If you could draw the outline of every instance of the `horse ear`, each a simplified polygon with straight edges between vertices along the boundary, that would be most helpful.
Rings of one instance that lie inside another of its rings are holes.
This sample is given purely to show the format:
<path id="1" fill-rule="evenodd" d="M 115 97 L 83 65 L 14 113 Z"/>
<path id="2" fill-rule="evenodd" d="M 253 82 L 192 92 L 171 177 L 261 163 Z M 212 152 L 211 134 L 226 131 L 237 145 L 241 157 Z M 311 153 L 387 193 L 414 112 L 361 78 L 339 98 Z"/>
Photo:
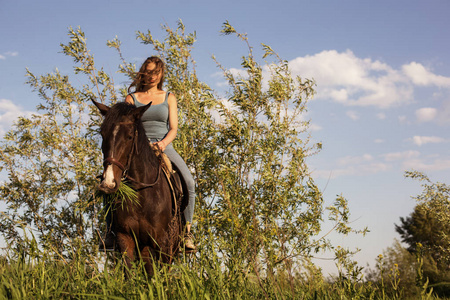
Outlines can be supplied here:
<path id="1" fill-rule="evenodd" d="M 105 116 L 109 110 L 111 108 L 106 105 L 98 102 L 97 102 L 93 99 L 90 100 L 96 105 L 96 106 L 100 111 L 103 116 Z"/>
<path id="2" fill-rule="evenodd" d="M 144 106 L 139 107 L 135 109 L 134 108 L 133 115 L 135 119 L 136 120 L 141 119 L 142 116 L 147 109 L 151 106 L 152 102 L 150 102 L 150 103 Z"/>

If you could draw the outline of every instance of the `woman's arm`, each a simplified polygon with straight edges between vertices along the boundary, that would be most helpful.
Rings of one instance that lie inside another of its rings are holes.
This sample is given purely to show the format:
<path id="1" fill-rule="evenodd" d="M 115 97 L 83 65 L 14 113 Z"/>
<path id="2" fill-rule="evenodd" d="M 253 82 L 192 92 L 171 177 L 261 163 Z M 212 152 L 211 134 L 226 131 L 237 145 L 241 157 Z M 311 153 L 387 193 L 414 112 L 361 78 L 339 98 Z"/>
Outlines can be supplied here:
<path id="1" fill-rule="evenodd" d="M 177 101 L 175 96 L 171 93 L 170 93 L 168 97 L 169 119 L 169 130 L 164 139 L 158 142 L 157 143 L 160 148 L 161 148 L 163 152 L 167 146 L 168 145 L 174 140 L 177 134 L 178 124 L 178 120 Z"/>

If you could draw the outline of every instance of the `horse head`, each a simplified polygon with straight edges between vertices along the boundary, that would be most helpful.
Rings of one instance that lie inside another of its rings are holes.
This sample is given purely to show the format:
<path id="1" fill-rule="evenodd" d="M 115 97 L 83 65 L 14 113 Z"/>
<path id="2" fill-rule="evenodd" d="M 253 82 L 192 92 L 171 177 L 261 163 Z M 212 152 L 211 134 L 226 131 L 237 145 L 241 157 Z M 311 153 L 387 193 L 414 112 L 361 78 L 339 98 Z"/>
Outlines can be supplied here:
<path id="1" fill-rule="evenodd" d="M 152 105 L 150 104 L 137 108 L 134 105 L 123 102 L 118 103 L 110 107 L 92 100 L 101 113 L 105 117 L 100 128 L 100 132 L 102 137 L 102 150 L 104 158 L 103 165 L 104 168 L 102 173 L 101 182 L 98 187 L 98 189 L 108 194 L 116 192 L 120 185 L 121 180 L 125 177 L 129 169 L 132 157 L 137 150 L 138 128 L 139 124 L 142 128 L 141 121 L 142 114 Z"/>

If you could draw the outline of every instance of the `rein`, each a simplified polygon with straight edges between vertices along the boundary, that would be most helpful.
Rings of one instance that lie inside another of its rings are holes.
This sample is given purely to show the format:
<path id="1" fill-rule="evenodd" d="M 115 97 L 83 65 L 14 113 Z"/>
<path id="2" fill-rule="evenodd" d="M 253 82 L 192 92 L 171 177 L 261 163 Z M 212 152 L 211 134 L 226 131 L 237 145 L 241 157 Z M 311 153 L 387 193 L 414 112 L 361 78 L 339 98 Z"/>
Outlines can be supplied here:
<path id="1" fill-rule="evenodd" d="M 108 165 L 115 165 L 122 170 L 122 176 L 121 181 L 127 179 L 135 184 L 141 186 L 136 189 L 139 190 L 147 188 L 155 186 L 158 182 L 160 177 L 161 169 L 161 164 L 158 164 L 158 169 L 157 176 L 154 182 L 149 184 L 143 183 L 138 181 L 129 175 L 128 176 L 128 171 L 131 164 L 131 158 L 134 152 L 138 153 L 137 139 L 138 133 L 137 129 L 135 129 L 135 134 L 134 134 L 132 143 L 133 143 L 131 151 L 128 156 L 126 166 L 125 166 L 113 157 L 107 157 L 103 162 L 105 168 Z M 134 124 L 134 122 L 121 122 L 118 124 Z"/>
<path id="2" fill-rule="evenodd" d="M 161 165 L 159 165 L 158 168 L 157 177 L 154 182 L 150 184 L 142 183 L 138 181 L 132 177 L 128 175 L 125 176 L 125 178 L 138 185 L 140 185 L 140 187 L 136 189 L 139 190 L 141 190 L 146 188 L 155 186 L 158 182 L 160 177 L 161 169 Z"/>

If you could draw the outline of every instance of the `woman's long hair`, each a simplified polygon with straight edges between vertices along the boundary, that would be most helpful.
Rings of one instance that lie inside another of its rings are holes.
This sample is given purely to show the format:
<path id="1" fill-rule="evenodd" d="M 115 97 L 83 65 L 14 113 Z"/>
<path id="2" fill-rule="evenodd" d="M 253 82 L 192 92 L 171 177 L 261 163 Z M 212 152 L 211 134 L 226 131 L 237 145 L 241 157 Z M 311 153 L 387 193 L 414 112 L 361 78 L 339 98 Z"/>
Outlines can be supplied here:
<path id="1" fill-rule="evenodd" d="M 131 92 L 132 87 L 136 87 L 135 88 L 134 92 L 140 92 L 145 91 L 149 88 L 145 86 L 147 86 L 152 74 L 147 71 L 147 65 L 153 62 L 156 66 L 153 72 L 157 72 L 161 71 L 162 74 L 161 79 L 157 86 L 158 89 L 161 90 L 163 85 L 165 72 L 165 64 L 160 58 L 155 56 L 151 56 L 146 59 L 142 65 L 137 73 L 135 74 L 133 82 L 130 85 L 128 89 L 128 93 L 132 93 Z"/>

